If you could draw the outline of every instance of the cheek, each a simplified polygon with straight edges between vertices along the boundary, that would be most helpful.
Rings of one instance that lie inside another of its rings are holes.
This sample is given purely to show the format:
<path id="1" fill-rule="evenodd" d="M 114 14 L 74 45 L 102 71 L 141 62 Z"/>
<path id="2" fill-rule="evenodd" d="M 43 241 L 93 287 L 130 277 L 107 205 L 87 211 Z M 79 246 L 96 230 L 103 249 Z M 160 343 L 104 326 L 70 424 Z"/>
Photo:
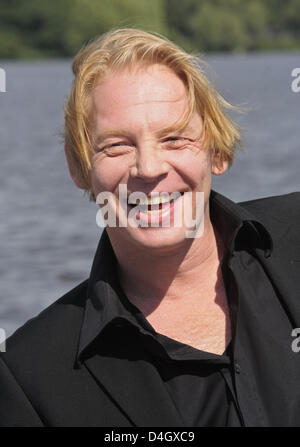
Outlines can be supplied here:
<path id="1" fill-rule="evenodd" d="M 205 182 L 211 178 L 211 163 L 209 154 L 203 151 L 196 153 L 192 151 L 186 150 L 188 151 L 177 152 L 179 153 L 174 152 L 170 157 L 170 161 L 178 173 L 194 186 L 201 186 Z"/>
<path id="2" fill-rule="evenodd" d="M 128 170 L 126 164 L 122 163 L 116 158 L 103 158 L 102 160 L 98 160 L 92 161 L 91 180 L 93 191 L 97 193 L 105 191 L 116 191 L 120 183 L 126 183 L 126 177 Z"/>

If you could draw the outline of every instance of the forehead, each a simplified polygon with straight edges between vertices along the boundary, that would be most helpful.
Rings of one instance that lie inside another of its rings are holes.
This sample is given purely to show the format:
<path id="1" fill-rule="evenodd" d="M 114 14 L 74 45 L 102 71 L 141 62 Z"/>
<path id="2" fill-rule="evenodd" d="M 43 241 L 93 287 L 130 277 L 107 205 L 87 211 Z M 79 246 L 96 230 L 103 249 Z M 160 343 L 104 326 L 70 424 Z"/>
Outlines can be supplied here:
<path id="1" fill-rule="evenodd" d="M 100 120 L 102 125 L 115 124 L 114 121 L 121 121 L 125 123 L 131 120 L 135 121 L 139 119 L 159 121 L 163 118 L 166 119 L 168 114 L 169 120 L 178 120 L 185 111 L 188 105 L 188 94 L 184 83 L 170 68 L 160 64 L 155 64 L 147 67 L 141 67 L 133 69 L 128 69 L 107 75 L 95 88 L 92 94 L 92 102 L 94 114 L 96 121 Z"/>

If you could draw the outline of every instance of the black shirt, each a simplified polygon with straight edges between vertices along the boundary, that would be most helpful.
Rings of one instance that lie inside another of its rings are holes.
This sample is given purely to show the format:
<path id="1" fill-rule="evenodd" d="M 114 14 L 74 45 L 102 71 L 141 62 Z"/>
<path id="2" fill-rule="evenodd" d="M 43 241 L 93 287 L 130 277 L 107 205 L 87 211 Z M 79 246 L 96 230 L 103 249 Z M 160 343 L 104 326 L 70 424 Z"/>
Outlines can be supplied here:
<path id="1" fill-rule="evenodd" d="M 261 339 L 255 337 L 255 331 L 260 332 L 265 324 L 269 301 L 276 307 L 277 297 L 267 276 L 254 255 L 254 249 L 260 249 L 264 256 L 270 256 L 272 249 L 272 240 L 267 230 L 258 220 L 254 220 L 248 212 L 227 199 L 212 192 L 210 203 L 211 220 L 222 236 L 227 249 L 222 265 L 223 278 L 227 294 L 232 327 L 232 341 L 222 356 L 202 351 L 176 341 L 156 332 L 139 310 L 126 297 L 119 284 L 117 274 L 117 262 L 108 238 L 104 231 L 100 257 L 95 262 L 91 278 L 96 277 L 90 281 L 90 288 L 94 288 L 97 305 L 88 309 L 82 330 L 80 342 L 79 357 L 84 356 L 85 349 L 98 337 L 103 337 L 108 346 L 111 338 L 117 335 L 123 340 L 123 356 L 130 356 L 132 337 L 135 343 L 142 344 L 146 359 L 154 366 L 175 405 L 184 425 L 189 426 L 237 426 L 244 425 L 244 417 L 239 405 L 236 390 L 236 378 L 242 378 L 242 382 L 249 379 L 242 370 L 240 359 L 244 357 L 243 346 L 249 342 L 255 345 L 255 359 L 245 359 L 245 363 L 259 360 Z M 101 276 L 109 286 L 99 294 L 94 286 Z M 253 393 L 252 384 L 247 382 L 247 393 Z M 254 401 L 252 411 L 257 411 Z M 157 406 L 160 402 L 153 402 L 153 407 Z M 128 337 L 128 344 L 124 342 Z M 250 378 L 250 382 L 256 378 Z"/>
<path id="2" fill-rule="evenodd" d="M 103 341 L 109 345 L 111 337 L 117 337 L 122 339 L 129 358 L 132 347 L 132 336 L 135 344 L 138 338 L 147 359 L 155 368 L 170 395 L 185 426 L 223 426 L 232 425 L 237 426 L 241 425 L 236 405 L 231 377 L 231 371 L 230 344 L 223 356 L 199 350 L 158 333 L 153 328 L 138 309 L 130 303 L 118 284 L 114 284 L 119 294 L 109 297 L 109 304 L 106 302 L 106 313 L 107 323 Z M 127 354 L 123 348 L 123 356 Z M 118 302 L 112 304 L 117 298 Z M 153 402 L 154 406 L 160 404 Z M 127 337 L 128 342 L 124 343 Z"/>
<path id="3" fill-rule="evenodd" d="M 183 346 L 157 334 L 136 307 L 132 306 L 118 285 L 116 259 L 105 231 L 101 239 L 95 257 L 90 277 L 77 286 L 19 329 L 6 340 L 6 351 L 0 354 L 0 426 L 105 427 L 183 427 L 188 425 L 267 426 L 300 426 L 300 337 L 295 338 L 294 329 L 300 327 L 300 194 L 296 193 L 236 204 L 217 193 L 212 193 L 210 203 L 212 221 L 224 238 L 228 251 L 221 265 L 228 298 L 232 330 L 232 344 L 224 356 L 214 356 Z"/>

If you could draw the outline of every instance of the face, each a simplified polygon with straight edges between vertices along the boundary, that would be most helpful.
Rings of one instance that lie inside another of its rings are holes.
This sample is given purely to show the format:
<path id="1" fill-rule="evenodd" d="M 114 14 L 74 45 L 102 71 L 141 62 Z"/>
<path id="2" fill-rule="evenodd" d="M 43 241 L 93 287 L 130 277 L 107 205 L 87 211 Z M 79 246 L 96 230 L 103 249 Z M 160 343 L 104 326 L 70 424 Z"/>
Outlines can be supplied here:
<path id="1" fill-rule="evenodd" d="M 212 164 L 210 152 L 201 148 L 201 140 L 203 123 L 199 113 L 194 113 L 184 130 L 176 131 L 175 126 L 184 116 L 188 109 L 188 98 L 186 88 L 181 79 L 167 67 L 157 64 L 134 70 L 126 70 L 107 76 L 93 91 L 92 98 L 94 125 L 95 154 L 92 158 L 91 183 L 95 197 L 101 192 L 107 191 L 115 194 L 117 219 L 119 211 L 123 209 L 126 215 L 132 215 L 132 206 L 128 201 L 124 208 L 120 207 L 119 184 L 126 185 L 128 198 L 133 192 L 142 192 L 148 197 L 164 193 L 181 193 L 175 201 L 161 205 L 151 207 L 144 204 L 136 216 L 143 225 L 112 228 L 107 228 L 109 235 L 119 243 L 128 244 L 150 249 L 179 246 L 186 243 L 186 225 L 184 219 L 180 227 L 174 225 L 175 210 L 181 205 L 184 197 L 190 195 L 192 207 L 196 206 L 196 192 L 204 192 L 204 224 L 209 218 L 207 205 L 211 186 L 211 173 L 216 169 Z M 165 218 L 169 219 L 170 225 L 164 226 L 160 224 Z M 152 227 L 151 222 L 157 223 Z"/>

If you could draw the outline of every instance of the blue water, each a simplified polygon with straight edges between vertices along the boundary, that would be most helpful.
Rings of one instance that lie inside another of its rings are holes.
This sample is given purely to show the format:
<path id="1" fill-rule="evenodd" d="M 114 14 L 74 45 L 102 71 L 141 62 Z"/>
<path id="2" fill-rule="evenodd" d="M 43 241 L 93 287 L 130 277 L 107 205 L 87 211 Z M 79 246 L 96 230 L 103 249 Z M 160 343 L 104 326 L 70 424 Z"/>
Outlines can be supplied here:
<path id="1" fill-rule="evenodd" d="M 101 231 L 96 224 L 97 205 L 89 202 L 73 185 L 68 175 L 60 133 L 63 127 L 63 105 L 72 80 L 70 61 L 32 62 L 0 62 L 0 66 L 6 70 L 6 93 L 0 93 L 0 145 L 1 153 L 0 176 L 0 201 L 1 219 L 0 236 L 1 264 L 0 327 L 5 329 L 7 335 L 88 276 L 97 242 Z M 214 180 L 213 188 L 237 201 L 286 193 L 300 189 L 300 93 L 293 93 L 291 89 L 293 67 L 300 67 L 300 52 L 286 54 L 212 55 L 206 59 L 216 72 L 210 74 L 226 99 L 235 104 L 246 104 L 251 110 L 245 115 L 232 115 L 243 129 L 245 148 L 243 152 L 238 153 L 234 164 L 228 173 Z"/>

